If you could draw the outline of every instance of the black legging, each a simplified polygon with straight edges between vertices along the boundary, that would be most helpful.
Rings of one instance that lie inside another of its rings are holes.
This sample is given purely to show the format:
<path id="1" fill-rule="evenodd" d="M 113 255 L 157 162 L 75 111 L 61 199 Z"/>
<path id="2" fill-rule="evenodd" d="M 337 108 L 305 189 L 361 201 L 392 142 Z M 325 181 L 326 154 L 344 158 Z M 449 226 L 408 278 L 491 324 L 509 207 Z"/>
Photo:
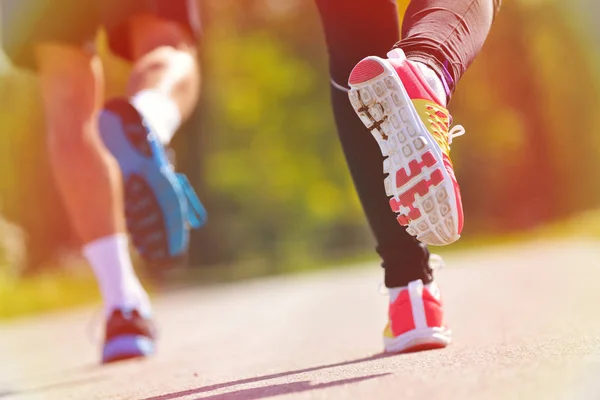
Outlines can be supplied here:
<path id="1" fill-rule="evenodd" d="M 402 27 L 402 39 L 399 43 L 400 33 L 397 6 L 395 0 L 316 0 L 324 28 L 329 54 L 332 85 L 332 101 L 339 137 L 359 196 L 377 243 L 377 250 L 382 259 L 382 265 L 385 269 L 385 283 L 387 287 L 406 286 L 410 281 L 421 279 L 428 284 L 433 278 L 428 264 L 429 253 L 426 247 L 411 236 L 397 222 L 389 206 L 389 201 L 383 186 L 382 156 L 375 141 L 356 115 L 349 102 L 346 91 L 348 77 L 353 67 L 363 58 L 372 55 L 383 57 L 393 47 L 402 48 L 409 59 L 427 64 L 446 80 L 451 90 L 481 49 L 500 4 L 500 0 L 412 0 L 406 12 Z"/>

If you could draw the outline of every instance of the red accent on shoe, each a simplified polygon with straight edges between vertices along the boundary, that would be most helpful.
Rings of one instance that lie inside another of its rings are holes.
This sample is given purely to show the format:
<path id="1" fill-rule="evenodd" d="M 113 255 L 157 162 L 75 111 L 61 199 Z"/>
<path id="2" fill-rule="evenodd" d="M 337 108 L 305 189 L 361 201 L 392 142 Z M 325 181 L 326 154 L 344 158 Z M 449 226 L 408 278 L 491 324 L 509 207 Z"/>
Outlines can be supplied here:
<path id="1" fill-rule="evenodd" d="M 422 99 L 431 101 L 441 105 L 442 103 L 433 91 L 417 66 L 410 60 L 392 58 L 388 60 L 392 65 L 400 78 L 408 94 L 411 99 Z"/>
<path id="2" fill-rule="evenodd" d="M 397 336 L 403 333 L 407 332 L 416 328 L 412 311 L 412 307 L 408 290 L 402 290 L 395 302 L 390 305 L 389 310 L 389 318 L 391 325 L 391 329 L 394 336 Z"/>
<path id="3" fill-rule="evenodd" d="M 415 220 L 421 217 L 421 213 L 418 209 L 414 207 L 415 197 L 417 194 L 422 197 L 425 197 L 429 192 L 429 188 L 440 184 L 443 180 L 443 175 L 441 169 L 437 169 L 431 173 L 430 180 L 423 179 L 400 195 L 398 200 L 391 198 L 389 203 L 393 212 L 400 213 L 400 207 L 404 206 L 410 209 L 407 217 L 411 220 Z"/>
<path id="4" fill-rule="evenodd" d="M 378 62 L 372 59 L 364 59 L 357 64 L 353 69 L 350 75 L 349 80 L 349 84 L 359 84 L 374 78 L 384 72 L 383 66 Z"/>
<path id="5" fill-rule="evenodd" d="M 408 218 L 411 220 L 416 220 L 420 218 L 422 214 L 421 214 L 420 210 L 416 209 L 417 208 L 413 208 L 409 211 Z"/>
<path id="6" fill-rule="evenodd" d="M 401 204 L 407 207 L 411 207 L 415 201 L 415 197 L 417 194 L 424 198 L 429 192 L 429 188 L 436 185 L 440 184 L 443 180 L 443 176 L 440 169 L 433 171 L 430 180 L 424 179 L 420 181 L 411 188 L 407 190 L 399 196 Z"/>
<path id="7" fill-rule="evenodd" d="M 409 220 L 407 216 L 403 215 L 398 215 L 397 217 L 397 221 L 400 225 L 404 226 L 408 226 L 410 221 Z"/>
<path id="8" fill-rule="evenodd" d="M 401 168 L 397 171 L 396 176 L 396 184 L 398 188 L 406 184 L 412 179 L 421 173 L 425 167 L 432 167 L 436 162 L 435 157 L 432 151 L 428 151 L 422 155 L 422 162 L 419 162 L 415 159 L 411 160 L 409 163 L 410 176 L 407 172 L 405 168 Z"/>
<path id="9" fill-rule="evenodd" d="M 458 233 L 459 235 L 462 231 L 464 223 L 464 215 L 462 206 L 462 202 L 460 188 L 455 176 L 452 164 L 448 157 L 444 153 L 443 157 L 444 165 L 447 171 L 451 178 L 454 187 L 455 195 L 456 206 L 458 215 Z"/>
<path id="10" fill-rule="evenodd" d="M 396 213 L 400 213 L 400 207 L 402 206 L 401 202 L 400 202 L 394 198 L 391 198 L 389 202 L 390 207 L 392 210 L 392 211 Z"/>
<path id="11" fill-rule="evenodd" d="M 412 203 L 408 204 L 402 203 L 402 197 L 400 202 L 394 198 L 391 198 L 389 203 L 391 208 L 393 212 L 397 213 L 401 213 L 400 207 L 405 206 L 409 208 L 408 216 L 402 215 L 402 214 L 397 217 L 397 221 L 402 225 L 407 226 L 411 220 L 417 219 L 421 217 L 421 212 L 417 209 L 413 207 Z"/>
<path id="12" fill-rule="evenodd" d="M 439 111 L 439 110 L 435 112 L 435 115 L 439 117 L 442 120 L 446 120 L 448 117 L 448 115 L 447 115 L 441 111 Z"/>
<path id="13" fill-rule="evenodd" d="M 423 301 L 427 324 L 428 327 L 443 327 L 443 314 L 441 301 L 437 299 L 431 294 L 426 287 L 423 291 Z"/>

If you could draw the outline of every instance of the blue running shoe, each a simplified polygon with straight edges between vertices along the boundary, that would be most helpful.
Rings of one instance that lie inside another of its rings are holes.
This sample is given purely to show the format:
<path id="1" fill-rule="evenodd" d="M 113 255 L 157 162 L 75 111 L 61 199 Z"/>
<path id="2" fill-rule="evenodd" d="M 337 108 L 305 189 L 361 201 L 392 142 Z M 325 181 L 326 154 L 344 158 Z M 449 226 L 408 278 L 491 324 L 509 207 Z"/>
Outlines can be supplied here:
<path id="1" fill-rule="evenodd" d="M 155 351 L 155 329 L 151 319 L 143 317 L 137 310 L 131 310 L 115 309 L 107 321 L 102 358 L 103 364 L 138 358 L 143 358 L 152 355 Z"/>
<path id="2" fill-rule="evenodd" d="M 133 243 L 144 260 L 153 265 L 169 265 L 185 259 L 189 243 L 190 229 L 200 228 L 206 221 L 206 212 L 185 175 L 176 173 L 167 156 L 165 149 L 159 141 L 156 134 L 135 108 L 123 97 L 108 102 L 100 116 L 99 124 L 101 137 L 107 147 L 117 160 L 123 175 L 125 198 L 125 213 L 127 224 Z"/>

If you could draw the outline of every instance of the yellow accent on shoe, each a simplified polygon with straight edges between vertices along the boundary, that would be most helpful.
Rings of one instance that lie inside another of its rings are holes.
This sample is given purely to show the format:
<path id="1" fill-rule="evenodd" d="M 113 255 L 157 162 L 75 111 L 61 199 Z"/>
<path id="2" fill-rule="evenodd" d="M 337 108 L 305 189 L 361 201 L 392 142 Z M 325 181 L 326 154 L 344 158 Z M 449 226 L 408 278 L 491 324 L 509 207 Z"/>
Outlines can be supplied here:
<path id="1" fill-rule="evenodd" d="M 431 101 L 420 99 L 412 100 L 413 104 L 425 126 L 436 142 L 447 157 L 449 157 L 450 151 L 449 135 L 450 123 L 450 118 L 448 110 L 441 106 Z"/>
<path id="2" fill-rule="evenodd" d="M 391 328 L 391 322 L 387 322 L 389 323 L 387 324 L 383 334 L 385 338 L 394 338 L 394 335 Z"/>

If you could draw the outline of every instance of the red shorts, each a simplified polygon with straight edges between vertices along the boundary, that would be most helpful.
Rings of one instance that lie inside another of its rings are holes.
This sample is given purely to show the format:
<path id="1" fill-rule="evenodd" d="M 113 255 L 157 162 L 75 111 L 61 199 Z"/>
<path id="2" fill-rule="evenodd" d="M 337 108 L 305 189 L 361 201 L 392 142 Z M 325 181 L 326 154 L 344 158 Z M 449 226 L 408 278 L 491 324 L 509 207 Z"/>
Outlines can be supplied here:
<path id="1" fill-rule="evenodd" d="M 39 42 L 60 42 L 84 47 L 92 43 L 99 28 L 103 27 L 107 30 L 111 49 L 118 56 L 131 60 L 130 40 L 127 25 L 131 17 L 143 13 L 150 13 L 162 18 L 180 23 L 184 27 L 197 39 L 201 32 L 197 0 L 0 0 L 0 25 L 2 32 L 2 48 L 15 65 L 30 69 L 35 69 L 33 47 Z"/>

